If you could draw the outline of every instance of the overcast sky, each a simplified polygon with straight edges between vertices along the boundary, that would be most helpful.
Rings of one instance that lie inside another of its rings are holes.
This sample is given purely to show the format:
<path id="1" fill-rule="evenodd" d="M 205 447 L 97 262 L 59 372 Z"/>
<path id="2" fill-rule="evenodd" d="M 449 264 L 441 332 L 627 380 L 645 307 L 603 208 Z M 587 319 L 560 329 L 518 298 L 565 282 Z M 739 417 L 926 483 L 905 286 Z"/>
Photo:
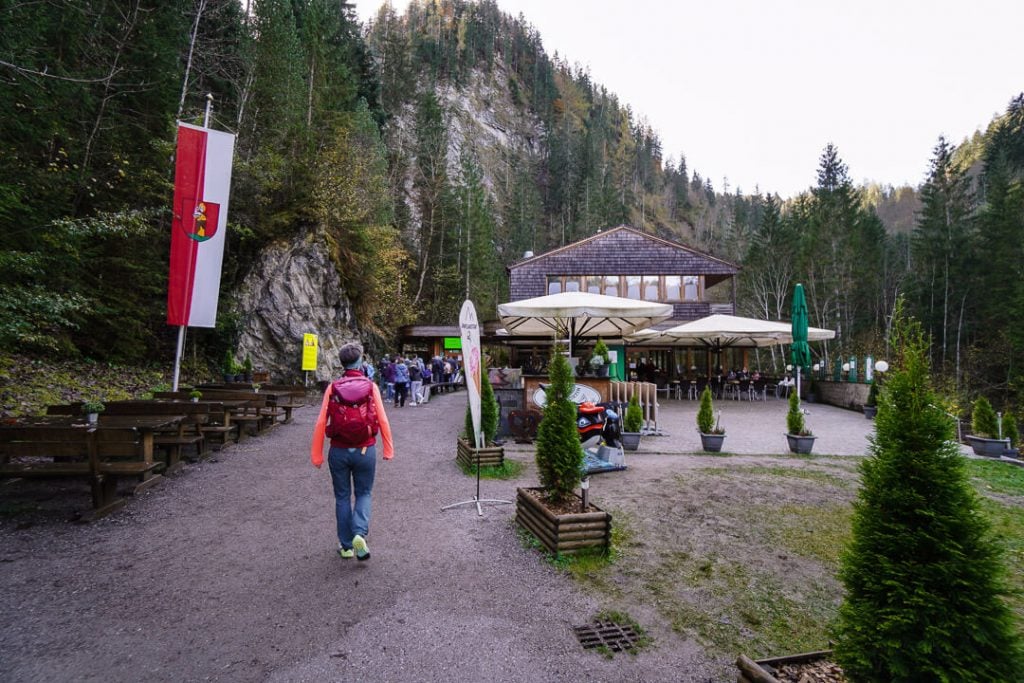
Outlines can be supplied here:
<path id="1" fill-rule="evenodd" d="M 547 51 L 589 68 L 592 80 L 605 86 L 658 132 L 666 156 L 686 155 L 688 168 L 710 178 L 719 192 L 728 178 L 728 190 L 775 192 L 787 198 L 815 184 L 818 159 L 827 143 L 835 143 L 854 180 L 917 185 L 924 180 L 932 150 L 940 134 L 957 144 L 1004 110 L 1012 97 L 1024 90 L 1024 3 L 1020 0 L 722 0 L 695 2 L 688 0 L 496 0 L 504 12 L 523 16 L 538 29 Z M 364 22 L 376 12 L 381 0 L 356 0 L 356 8 Z M 393 0 L 396 10 L 403 13 L 408 0 Z"/>

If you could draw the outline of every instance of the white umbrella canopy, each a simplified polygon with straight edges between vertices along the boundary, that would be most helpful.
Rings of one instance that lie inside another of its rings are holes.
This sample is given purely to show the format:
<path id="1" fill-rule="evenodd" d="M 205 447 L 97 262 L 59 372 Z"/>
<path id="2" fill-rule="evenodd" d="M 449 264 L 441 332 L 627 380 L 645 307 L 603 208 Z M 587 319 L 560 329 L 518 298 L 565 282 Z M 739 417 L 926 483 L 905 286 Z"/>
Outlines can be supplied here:
<path id="1" fill-rule="evenodd" d="M 645 330 L 628 338 L 633 343 L 706 346 L 718 349 L 732 347 L 765 347 L 780 344 L 793 343 L 791 323 L 769 321 L 722 314 L 715 314 L 703 318 L 678 325 L 661 331 Z M 832 330 L 810 327 L 808 331 L 808 341 L 820 341 L 834 338 L 836 333 Z"/>
<path id="2" fill-rule="evenodd" d="M 669 318 L 673 310 L 672 305 L 583 292 L 565 292 L 498 305 L 498 313 L 505 330 L 511 335 L 549 336 L 553 335 L 568 336 L 570 340 L 585 337 L 622 337 Z"/>

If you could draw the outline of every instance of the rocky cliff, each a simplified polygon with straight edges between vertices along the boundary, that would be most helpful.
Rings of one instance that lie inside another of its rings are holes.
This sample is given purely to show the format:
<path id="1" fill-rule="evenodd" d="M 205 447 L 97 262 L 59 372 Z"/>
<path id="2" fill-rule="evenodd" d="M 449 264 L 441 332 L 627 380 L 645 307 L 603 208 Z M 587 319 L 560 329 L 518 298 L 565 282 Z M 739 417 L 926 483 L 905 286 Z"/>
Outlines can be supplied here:
<path id="1" fill-rule="evenodd" d="M 244 280 L 233 301 L 241 316 L 238 357 L 250 356 L 255 367 L 269 371 L 274 382 L 302 381 L 304 374 L 301 369 L 303 333 L 317 333 L 320 345 L 317 371 L 310 374 L 310 379 L 325 380 L 335 377 L 342 371 L 337 355 L 341 346 L 360 337 L 348 296 L 341 286 L 340 278 L 321 235 L 313 230 L 290 243 L 275 243 L 265 249 Z"/>

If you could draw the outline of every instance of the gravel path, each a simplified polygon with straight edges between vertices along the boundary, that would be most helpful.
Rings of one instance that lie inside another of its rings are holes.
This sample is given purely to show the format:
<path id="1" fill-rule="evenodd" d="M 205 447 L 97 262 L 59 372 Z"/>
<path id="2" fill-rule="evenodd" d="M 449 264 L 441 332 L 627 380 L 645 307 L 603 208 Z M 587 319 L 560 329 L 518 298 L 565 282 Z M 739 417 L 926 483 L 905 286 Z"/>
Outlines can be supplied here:
<path id="1" fill-rule="evenodd" d="M 481 518 L 472 506 L 441 512 L 442 505 L 472 497 L 474 484 L 454 467 L 454 437 L 464 418 L 465 393 L 437 396 L 430 404 L 390 411 L 396 443 L 396 459 L 378 464 L 370 542 L 372 560 L 362 563 L 337 558 L 329 476 L 308 463 L 308 440 L 315 415 L 312 407 L 296 411 L 294 423 L 221 452 L 213 462 L 192 465 L 107 518 L 86 526 L 67 523 L 61 496 L 39 503 L 47 513 L 0 518 L 0 665 L 0 681 L 133 681 L 137 680 L 318 681 L 349 679 L 364 681 L 709 681 L 723 664 L 710 661 L 699 646 L 665 630 L 650 651 L 608 660 L 578 647 L 570 626 L 589 622 L 604 604 L 545 563 L 539 553 L 522 548 L 513 530 L 514 505 L 488 506 Z M 520 481 L 483 482 L 483 497 L 513 498 L 516 485 L 535 485 L 530 450 L 519 448 L 513 456 L 532 465 Z M 79 507 L 88 501 L 80 484 L 72 498 Z M 4 500 L 26 493 L 4 488 Z"/>

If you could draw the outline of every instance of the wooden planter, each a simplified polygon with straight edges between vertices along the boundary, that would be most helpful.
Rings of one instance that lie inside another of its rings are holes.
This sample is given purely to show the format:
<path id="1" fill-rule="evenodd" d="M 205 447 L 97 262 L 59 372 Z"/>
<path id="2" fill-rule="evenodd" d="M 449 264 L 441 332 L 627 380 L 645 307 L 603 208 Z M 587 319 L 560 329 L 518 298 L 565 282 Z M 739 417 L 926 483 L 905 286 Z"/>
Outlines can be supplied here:
<path id="1" fill-rule="evenodd" d="M 517 492 L 516 505 L 516 521 L 518 525 L 533 535 L 554 555 L 575 553 L 585 549 L 598 548 L 607 551 L 610 545 L 612 516 L 591 504 L 591 511 L 578 513 L 554 514 L 532 492 L 542 495 L 544 490 L 540 488 L 518 488 Z M 581 506 L 583 501 L 578 495 L 574 497 Z"/>
<path id="2" fill-rule="evenodd" d="M 754 661 L 744 655 L 740 655 L 736 661 L 736 665 L 739 670 L 738 683 L 780 683 L 773 673 L 779 667 L 790 665 L 810 664 L 831 659 L 832 653 L 831 649 L 788 656 L 758 660 Z"/>
<path id="3" fill-rule="evenodd" d="M 790 451 L 796 454 L 810 454 L 813 448 L 814 442 L 817 437 L 813 436 L 805 436 L 790 434 L 786 434 Z"/>
<path id="4" fill-rule="evenodd" d="M 475 467 L 478 461 L 481 467 L 501 467 L 504 462 L 504 451 L 503 446 L 491 446 L 483 448 L 472 448 L 467 441 L 461 438 L 458 440 L 457 459 L 458 463 L 466 467 Z"/>
<path id="5" fill-rule="evenodd" d="M 725 436 L 724 434 L 709 434 L 701 432 L 700 434 L 703 450 L 710 452 L 720 452 L 722 448 Z"/>

